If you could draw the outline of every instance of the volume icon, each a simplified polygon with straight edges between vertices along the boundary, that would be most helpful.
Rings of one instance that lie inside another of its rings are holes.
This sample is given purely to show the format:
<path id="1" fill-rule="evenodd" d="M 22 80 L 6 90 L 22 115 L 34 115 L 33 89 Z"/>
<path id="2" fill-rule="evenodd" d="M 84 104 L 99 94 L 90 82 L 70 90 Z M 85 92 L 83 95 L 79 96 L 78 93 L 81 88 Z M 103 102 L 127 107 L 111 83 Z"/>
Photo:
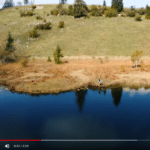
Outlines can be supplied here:
<path id="1" fill-rule="evenodd" d="M 6 143 L 5 148 L 10 148 L 10 146 L 11 145 L 7 144 Z"/>

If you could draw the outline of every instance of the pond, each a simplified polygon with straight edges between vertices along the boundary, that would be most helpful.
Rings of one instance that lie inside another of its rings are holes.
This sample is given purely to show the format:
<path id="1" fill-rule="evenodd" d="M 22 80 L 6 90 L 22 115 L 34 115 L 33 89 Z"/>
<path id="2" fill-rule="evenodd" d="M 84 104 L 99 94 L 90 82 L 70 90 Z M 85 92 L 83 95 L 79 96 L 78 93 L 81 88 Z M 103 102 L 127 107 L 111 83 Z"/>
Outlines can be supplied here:
<path id="1" fill-rule="evenodd" d="M 39 148 L 40 146 L 46 148 L 57 149 L 81 147 L 86 147 L 101 146 L 104 148 L 109 148 L 113 149 L 129 146 L 133 148 L 135 145 L 139 148 L 150 148 L 150 111 L 150 89 L 145 90 L 144 88 L 137 90 L 128 88 L 118 87 L 110 89 L 97 90 L 93 89 L 84 90 L 62 93 L 56 95 L 52 94 L 46 95 L 34 95 L 13 93 L 1 86 L 0 91 L 0 139 L 42 139 L 42 142 L 21 142 L 24 143 L 29 144 L 30 148 Z M 5 142 L 12 145 L 20 142 Z M 4 141 L 0 146 L 4 146 Z M 66 141 L 68 140 L 75 140 L 73 141 Z"/>

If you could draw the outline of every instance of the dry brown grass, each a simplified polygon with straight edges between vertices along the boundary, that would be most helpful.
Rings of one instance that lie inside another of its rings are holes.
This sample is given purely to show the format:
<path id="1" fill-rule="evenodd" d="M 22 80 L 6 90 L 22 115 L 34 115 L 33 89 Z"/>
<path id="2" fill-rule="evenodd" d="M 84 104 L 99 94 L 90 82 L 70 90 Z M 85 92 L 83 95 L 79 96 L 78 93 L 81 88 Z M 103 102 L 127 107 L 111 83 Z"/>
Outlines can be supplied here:
<path id="1" fill-rule="evenodd" d="M 30 91 L 30 93 L 40 91 L 38 92 L 44 91 L 48 93 L 53 93 L 61 91 L 72 90 L 80 87 L 84 87 L 88 86 L 88 84 L 98 85 L 98 79 L 101 78 L 105 84 L 108 80 L 110 82 L 115 81 L 119 79 L 117 75 L 120 74 L 127 74 L 139 72 L 141 71 L 141 67 L 136 68 L 138 69 L 133 68 L 133 64 L 132 61 L 128 60 L 121 61 L 117 60 L 113 60 L 107 61 L 105 59 L 103 64 L 99 64 L 99 59 L 93 59 L 85 60 L 87 59 L 81 60 L 76 60 L 62 59 L 62 61 L 67 62 L 60 65 L 55 64 L 54 61 L 50 62 L 47 62 L 47 59 L 35 59 L 35 61 L 29 60 L 28 66 L 23 68 L 22 68 L 20 63 L 19 62 L 17 63 L 7 64 L 0 66 L 0 72 L 6 72 L 7 74 L 8 75 L 0 74 L 1 79 L 0 82 L 3 80 L 9 81 L 9 84 L 14 84 L 15 87 L 17 91 Z M 143 72 L 150 72 L 150 63 L 149 59 L 144 61 L 145 68 Z M 120 68 L 121 66 L 125 66 L 126 69 L 125 69 L 123 73 Z"/>

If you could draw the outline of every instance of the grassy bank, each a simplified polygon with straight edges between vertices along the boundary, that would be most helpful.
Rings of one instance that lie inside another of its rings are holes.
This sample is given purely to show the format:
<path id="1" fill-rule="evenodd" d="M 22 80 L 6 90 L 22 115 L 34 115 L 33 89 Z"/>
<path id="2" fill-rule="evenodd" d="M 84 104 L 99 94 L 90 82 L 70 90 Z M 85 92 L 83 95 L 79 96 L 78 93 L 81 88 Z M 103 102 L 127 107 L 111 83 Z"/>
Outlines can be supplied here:
<path id="1" fill-rule="evenodd" d="M 20 49 L 16 50 L 18 55 L 28 55 L 42 57 L 53 57 L 53 53 L 59 44 L 62 49 L 62 53 L 66 56 L 78 56 L 82 55 L 93 56 L 108 56 L 113 55 L 120 56 L 130 56 L 137 49 L 145 51 L 145 56 L 150 56 L 150 50 L 149 52 L 150 42 L 149 44 L 150 37 L 149 35 L 150 31 L 149 24 L 149 20 L 146 20 L 144 14 L 142 17 L 143 20 L 139 22 L 134 20 L 134 17 L 115 17 L 111 18 L 99 17 L 90 17 L 90 19 L 76 19 L 72 16 L 59 16 L 61 17 L 53 16 L 47 16 L 47 13 L 51 13 L 49 12 L 57 6 L 55 5 L 41 5 L 45 8 L 41 9 L 35 9 L 34 12 L 36 15 L 30 17 L 20 17 L 20 10 L 24 10 L 24 7 L 18 7 L 18 9 L 11 8 L 1 11 L 0 16 L 0 32 L 1 36 L 7 36 L 9 30 L 12 34 L 12 35 L 15 40 L 20 39 L 21 43 L 19 45 Z M 47 31 L 48 30 L 38 31 L 40 36 L 37 40 L 31 41 L 28 40 L 29 32 L 34 28 L 33 24 L 39 22 L 43 23 L 43 20 L 36 20 L 37 15 L 42 15 L 46 20 L 51 20 L 52 24 L 52 29 Z M 59 29 L 58 26 L 59 21 L 64 21 L 65 25 L 64 29 Z M 32 6 L 25 6 L 26 9 Z M 68 8 L 68 5 L 64 5 L 64 7 Z"/>

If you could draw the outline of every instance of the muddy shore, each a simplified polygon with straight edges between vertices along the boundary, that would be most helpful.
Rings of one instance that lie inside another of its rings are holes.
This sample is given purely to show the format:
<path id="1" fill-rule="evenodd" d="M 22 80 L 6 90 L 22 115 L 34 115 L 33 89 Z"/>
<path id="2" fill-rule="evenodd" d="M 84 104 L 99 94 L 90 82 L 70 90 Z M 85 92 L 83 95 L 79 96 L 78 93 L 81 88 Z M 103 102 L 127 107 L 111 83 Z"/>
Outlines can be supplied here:
<path id="1" fill-rule="evenodd" d="M 8 86 L 10 91 L 15 92 L 21 93 L 38 94 L 54 94 L 62 92 L 73 91 L 78 90 L 82 88 L 84 89 L 93 88 L 110 88 L 114 86 L 121 86 L 135 88 L 145 87 L 146 88 L 150 88 L 150 57 L 142 57 L 144 64 L 143 68 L 139 65 L 137 69 L 133 68 L 134 65 L 130 58 L 131 57 L 121 57 L 113 56 L 106 59 L 104 56 L 99 56 L 103 59 L 103 63 L 98 59 L 100 57 L 81 56 L 82 57 L 74 56 L 76 57 L 70 56 L 72 57 L 64 57 L 61 59 L 64 63 L 60 65 L 56 65 L 52 58 L 52 62 L 47 62 L 47 58 L 35 58 L 35 60 L 29 59 L 29 63 L 28 63 L 27 67 L 23 67 L 19 62 L 15 63 L 11 63 L 3 65 L 0 65 L 0 84 Z M 104 85 L 100 86 L 98 82 L 98 79 L 102 79 Z M 123 71 L 121 68 L 122 64 L 125 68 Z"/>

